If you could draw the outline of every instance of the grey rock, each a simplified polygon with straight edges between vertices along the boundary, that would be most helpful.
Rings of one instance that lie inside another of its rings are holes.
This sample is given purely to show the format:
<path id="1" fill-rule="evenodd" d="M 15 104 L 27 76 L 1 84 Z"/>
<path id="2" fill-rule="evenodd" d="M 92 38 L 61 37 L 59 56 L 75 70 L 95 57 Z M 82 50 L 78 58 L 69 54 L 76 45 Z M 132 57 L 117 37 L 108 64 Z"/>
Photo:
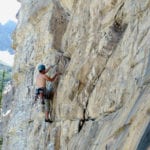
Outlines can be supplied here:
<path id="1" fill-rule="evenodd" d="M 6 112 L 11 108 L 11 112 L 3 120 L 4 125 L 3 128 L 3 150 L 87 150 L 127 150 L 146 149 L 149 145 L 149 129 L 150 103 L 149 99 L 150 95 L 149 77 L 150 73 L 150 51 L 149 47 L 150 31 L 149 33 L 150 23 L 149 0 L 142 1 L 124 0 L 119 1 L 115 0 L 108 1 L 104 0 L 85 0 L 81 1 L 71 0 L 48 0 L 44 1 L 36 0 L 20 0 L 21 8 L 18 14 L 18 22 L 16 30 L 13 35 L 13 48 L 16 49 L 15 60 L 13 71 L 13 83 L 14 91 L 10 92 L 11 98 L 6 96 L 3 101 L 3 111 Z M 42 112 L 40 102 L 34 103 L 35 79 L 38 72 L 37 67 L 41 62 L 47 66 L 56 65 L 47 74 L 52 77 L 56 72 L 62 72 L 62 74 L 52 85 L 54 89 L 54 95 L 51 104 L 50 117 L 54 120 L 51 124 L 43 122 L 45 114 Z M 6 102 L 9 103 L 6 109 Z"/>

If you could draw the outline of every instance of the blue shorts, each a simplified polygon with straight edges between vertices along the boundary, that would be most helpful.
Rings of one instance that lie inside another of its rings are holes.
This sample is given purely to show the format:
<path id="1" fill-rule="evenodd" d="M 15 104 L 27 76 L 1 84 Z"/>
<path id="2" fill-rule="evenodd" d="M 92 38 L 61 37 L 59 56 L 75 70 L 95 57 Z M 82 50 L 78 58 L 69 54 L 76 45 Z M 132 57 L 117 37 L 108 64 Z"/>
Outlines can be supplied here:
<path id="1" fill-rule="evenodd" d="M 44 97 L 46 97 L 46 87 L 42 88 L 37 88 L 35 92 L 35 95 L 38 96 L 39 94 L 43 94 Z"/>
<path id="2" fill-rule="evenodd" d="M 53 89 L 48 90 L 48 88 L 47 90 L 45 86 L 44 88 L 37 88 L 35 91 L 35 98 L 39 98 L 38 97 L 39 94 L 43 94 L 43 98 L 46 99 L 52 99 L 54 94 L 54 93 Z"/>
<path id="3" fill-rule="evenodd" d="M 47 99 L 48 95 L 47 97 L 48 93 L 46 88 L 37 88 L 35 91 L 35 100 L 39 99 L 38 98 L 39 93 L 40 94 L 43 94 L 43 98 L 45 103 L 45 111 L 50 111 L 50 101 L 51 100 Z"/>

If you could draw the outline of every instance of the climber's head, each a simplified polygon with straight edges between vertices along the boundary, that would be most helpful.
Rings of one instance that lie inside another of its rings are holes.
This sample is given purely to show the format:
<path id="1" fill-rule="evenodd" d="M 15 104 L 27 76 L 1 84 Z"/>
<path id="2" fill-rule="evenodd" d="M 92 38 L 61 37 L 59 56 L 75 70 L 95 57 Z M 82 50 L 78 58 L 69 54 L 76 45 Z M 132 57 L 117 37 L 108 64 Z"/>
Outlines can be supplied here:
<path id="1" fill-rule="evenodd" d="M 41 64 L 38 66 L 38 69 L 40 73 L 44 73 L 46 68 L 45 69 L 45 65 Z"/>

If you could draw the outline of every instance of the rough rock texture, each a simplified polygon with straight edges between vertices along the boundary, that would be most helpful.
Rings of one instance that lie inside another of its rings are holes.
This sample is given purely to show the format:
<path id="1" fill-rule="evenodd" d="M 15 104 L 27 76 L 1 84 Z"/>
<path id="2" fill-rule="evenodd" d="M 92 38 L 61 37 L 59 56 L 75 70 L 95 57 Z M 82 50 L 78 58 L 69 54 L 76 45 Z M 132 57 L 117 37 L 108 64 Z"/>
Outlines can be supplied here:
<path id="1" fill-rule="evenodd" d="M 150 34 L 150 0 L 74 0 L 20 0 L 21 8 L 17 16 L 19 21 L 15 32 L 13 36 L 13 47 L 16 51 L 13 78 L 15 91 L 13 95 L 13 103 L 11 103 L 11 113 L 9 117 L 5 117 L 3 121 L 8 120 L 4 136 L 3 150 L 95 150 L 146 150 L 150 145 L 150 105 L 150 48 L 149 44 Z M 37 73 L 37 65 L 43 62 L 46 66 L 57 64 L 48 74 L 52 76 L 56 71 L 60 71 L 64 74 L 54 83 L 55 91 L 55 95 L 51 104 L 51 116 L 54 121 L 52 124 L 44 123 L 44 114 L 39 103 L 32 105 L 35 86 L 34 79 Z"/>

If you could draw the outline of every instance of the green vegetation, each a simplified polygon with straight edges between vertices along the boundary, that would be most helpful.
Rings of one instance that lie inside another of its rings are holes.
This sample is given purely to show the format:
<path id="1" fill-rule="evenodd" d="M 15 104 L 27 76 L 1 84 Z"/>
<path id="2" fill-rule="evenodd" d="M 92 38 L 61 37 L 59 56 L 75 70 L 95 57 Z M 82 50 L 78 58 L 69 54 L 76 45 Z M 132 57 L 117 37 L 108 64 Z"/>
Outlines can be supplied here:
<path id="1" fill-rule="evenodd" d="M 12 77 L 11 78 L 12 74 L 11 76 L 12 72 L 12 68 L 6 65 L 1 62 L 0 63 L 0 107 L 1 109 L 1 105 L 2 95 L 4 87 L 8 81 L 10 81 Z M 0 139 L 0 150 L 2 149 L 3 138 L 1 136 Z"/>
<path id="2" fill-rule="evenodd" d="M 9 81 L 11 80 L 11 73 L 12 75 L 11 71 L 5 70 L 7 71 L 3 70 L 0 70 L 0 81 L 1 81 L 3 77 L 3 73 L 5 72 L 4 79 L 4 85 Z"/>
<path id="3" fill-rule="evenodd" d="M 1 75 L 0 78 L 0 107 L 1 109 L 1 104 L 2 96 L 4 85 L 5 71 L 1 71 L 3 72 L 0 74 Z"/>
<path id="4" fill-rule="evenodd" d="M 2 149 L 2 146 L 3 140 L 4 139 L 0 138 L 0 150 Z"/>
<path id="5" fill-rule="evenodd" d="M 2 95 L 4 87 L 7 82 L 11 80 L 11 75 L 12 71 L 11 67 L 7 66 L 3 64 L 0 64 L 0 109 L 1 107 Z M 0 139 L 0 150 L 2 149 L 3 138 L 1 136 Z"/>
<path id="6" fill-rule="evenodd" d="M 1 103 L 3 90 L 5 85 L 6 85 L 7 82 L 11 80 L 11 70 L 9 69 L 5 70 L 7 71 L 3 70 L 0 70 L 0 109 L 1 107 Z"/>

